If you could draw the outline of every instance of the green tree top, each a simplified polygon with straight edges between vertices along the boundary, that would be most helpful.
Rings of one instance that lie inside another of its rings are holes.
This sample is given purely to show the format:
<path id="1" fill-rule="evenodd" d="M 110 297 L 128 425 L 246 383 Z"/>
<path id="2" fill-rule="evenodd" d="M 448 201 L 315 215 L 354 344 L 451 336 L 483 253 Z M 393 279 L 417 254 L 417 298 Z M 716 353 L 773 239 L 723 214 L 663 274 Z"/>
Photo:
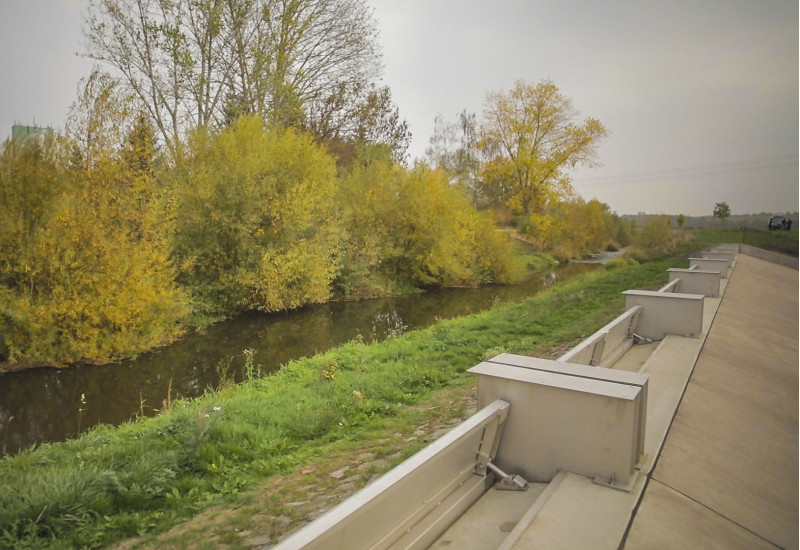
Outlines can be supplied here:
<path id="1" fill-rule="evenodd" d="M 713 216 L 719 218 L 724 224 L 725 219 L 731 215 L 730 206 L 725 202 L 719 202 L 715 204 L 713 212 Z"/>

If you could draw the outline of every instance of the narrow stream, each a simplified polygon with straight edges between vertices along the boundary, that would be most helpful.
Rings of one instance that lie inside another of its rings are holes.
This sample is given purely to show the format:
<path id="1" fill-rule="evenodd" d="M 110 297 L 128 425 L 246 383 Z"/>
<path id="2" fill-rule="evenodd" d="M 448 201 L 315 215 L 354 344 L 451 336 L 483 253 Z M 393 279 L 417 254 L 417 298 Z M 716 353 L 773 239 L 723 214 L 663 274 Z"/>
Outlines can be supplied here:
<path id="1" fill-rule="evenodd" d="M 0 455 L 14 453 L 33 444 L 63 440 L 100 423 L 117 425 L 141 415 L 153 416 L 167 398 L 196 397 L 219 383 L 218 365 L 229 363 L 237 380 L 242 378 L 245 349 L 255 350 L 254 362 L 265 372 L 274 371 L 291 359 L 314 355 L 360 336 L 367 342 L 385 339 L 387 335 L 430 325 L 440 320 L 469 314 L 530 297 L 555 283 L 596 267 L 591 264 L 568 264 L 551 273 L 519 285 L 491 286 L 469 289 L 442 289 L 401 297 L 352 302 L 339 302 L 307 306 L 297 310 L 272 314 L 246 313 L 186 336 L 177 343 L 118 364 L 61 368 L 41 368 L 0 375 Z"/>

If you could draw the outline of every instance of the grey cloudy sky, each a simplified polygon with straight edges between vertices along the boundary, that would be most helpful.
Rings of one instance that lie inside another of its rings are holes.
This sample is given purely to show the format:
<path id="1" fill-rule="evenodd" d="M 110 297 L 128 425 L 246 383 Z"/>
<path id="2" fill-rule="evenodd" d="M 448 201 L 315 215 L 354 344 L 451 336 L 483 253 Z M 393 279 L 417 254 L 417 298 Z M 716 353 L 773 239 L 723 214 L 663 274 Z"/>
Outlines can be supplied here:
<path id="1" fill-rule="evenodd" d="M 620 214 L 636 212 L 709 215 L 717 201 L 728 201 L 734 213 L 798 210 L 798 4 L 796 0 L 675 0 L 671 1 L 529 0 L 366 0 L 375 10 L 384 57 L 384 80 L 414 135 L 411 157 L 423 156 L 437 112 L 452 122 L 463 108 L 480 115 L 487 92 L 510 89 L 517 79 L 533 83 L 550 78 L 582 114 L 600 119 L 612 134 L 598 149 L 602 168 L 575 171 L 573 184 L 581 197 L 600 199 Z M 14 122 L 62 127 L 68 107 L 75 97 L 78 79 L 89 74 L 91 63 L 73 54 L 81 49 L 80 19 L 87 0 L 0 0 L 0 137 L 8 135 Z"/>
<path id="2" fill-rule="evenodd" d="M 603 168 L 576 172 L 573 186 L 585 199 L 598 198 L 620 213 L 638 212 L 709 215 L 717 201 L 727 201 L 735 213 L 798 209 L 798 5 L 796 0 L 589 1 L 585 0 L 372 0 L 382 33 L 386 82 L 415 136 L 412 154 L 423 155 L 437 112 L 452 122 L 463 108 L 480 114 L 487 92 L 511 88 L 518 78 L 533 83 L 550 78 L 582 114 L 600 119 L 612 134 L 598 150 Z"/>

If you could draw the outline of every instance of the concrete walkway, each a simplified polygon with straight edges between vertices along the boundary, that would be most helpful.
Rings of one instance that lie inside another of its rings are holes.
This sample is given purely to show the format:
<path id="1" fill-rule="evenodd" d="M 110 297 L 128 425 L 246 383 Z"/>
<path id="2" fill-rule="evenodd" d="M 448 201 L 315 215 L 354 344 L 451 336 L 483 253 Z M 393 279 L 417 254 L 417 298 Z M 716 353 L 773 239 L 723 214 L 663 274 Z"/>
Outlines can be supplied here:
<path id="1" fill-rule="evenodd" d="M 639 468 L 628 485 L 611 487 L 593 482 L 593 477 L 562 470 L 548 483 L 533 483 L 527 493 L 489 491 L 429 547 L 435 549 L 505 550 L 640 549 L 753 549 L 798 548 L 798 270 L 740 253 L 728 279 L 722 280 L 719 297 L 704 297 L 701 335 L 692 337 L 669 334 L 656 344 L 635 346 L 613 368 L 648 374 L 646 429 Z M 448 513 L 456 508 L 430 496 L 423 505 Z M 474 472 L 475 449 L 467 446 L 464 455 L 469 466 L 458 474 Z M 430 479 L 438 479 L 452 464 L 443 469 L 427 470 Z"/>
<path id="2" fill-rule="evenodd" d="M 646 548 L 798 548 L 798 271 L 740 254 L 715 318 L 627 536 L 624 547 L 631 550 Z"/>

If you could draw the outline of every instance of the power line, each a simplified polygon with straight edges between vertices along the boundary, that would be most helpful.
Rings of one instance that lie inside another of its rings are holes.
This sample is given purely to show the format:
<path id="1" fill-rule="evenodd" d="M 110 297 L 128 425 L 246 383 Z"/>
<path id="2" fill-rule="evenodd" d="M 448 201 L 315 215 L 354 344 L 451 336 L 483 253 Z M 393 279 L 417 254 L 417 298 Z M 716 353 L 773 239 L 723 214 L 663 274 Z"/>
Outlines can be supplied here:
<path id="1" fill-rule="evenodd" d="M 581 186 L 594 186 L 642 183 L 660 179 L 681 178 L 768 169 L 794 166 L 798 166 L 798 154 L 788 154 L 762 157 L 732 161 L 721 163 L 656 170 L 643 172 L 604 176 L 596 178 L 582 178 L 572 183 Z"/>

